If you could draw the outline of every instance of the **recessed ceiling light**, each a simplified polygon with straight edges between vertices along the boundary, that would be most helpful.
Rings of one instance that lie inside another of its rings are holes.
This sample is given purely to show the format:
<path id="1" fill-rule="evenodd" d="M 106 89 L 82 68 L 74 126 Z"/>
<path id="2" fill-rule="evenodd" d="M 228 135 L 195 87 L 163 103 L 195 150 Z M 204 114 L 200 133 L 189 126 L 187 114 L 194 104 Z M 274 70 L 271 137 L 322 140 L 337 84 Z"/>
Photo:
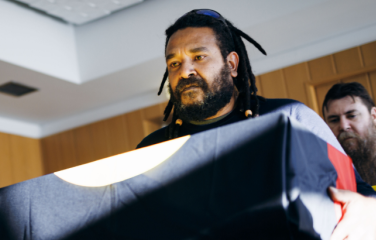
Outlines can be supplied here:
<path id="1" fill-rule="evenodd" d="M 3 93 L 19 97 L 24 95 L 38 90 L 38 89 L 21 84 L 13 82 L 9 82 L 0 86 L 0 93 Z"/>

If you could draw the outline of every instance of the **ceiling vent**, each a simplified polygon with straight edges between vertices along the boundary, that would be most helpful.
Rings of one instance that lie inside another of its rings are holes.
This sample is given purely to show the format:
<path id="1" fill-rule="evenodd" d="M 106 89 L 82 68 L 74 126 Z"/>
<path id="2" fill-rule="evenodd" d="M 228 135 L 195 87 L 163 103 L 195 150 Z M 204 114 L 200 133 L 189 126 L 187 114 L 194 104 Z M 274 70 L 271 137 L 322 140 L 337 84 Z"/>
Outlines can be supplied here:
<path id="1" fill-rule="evenodd" d="M 26 86 L 18 83 L 13 82 L 9 82 L 0 86 L 0 92 L 3 93 L 14 96 L 19 97 L 24 95 L 38 90 L 38 89 Z"/>

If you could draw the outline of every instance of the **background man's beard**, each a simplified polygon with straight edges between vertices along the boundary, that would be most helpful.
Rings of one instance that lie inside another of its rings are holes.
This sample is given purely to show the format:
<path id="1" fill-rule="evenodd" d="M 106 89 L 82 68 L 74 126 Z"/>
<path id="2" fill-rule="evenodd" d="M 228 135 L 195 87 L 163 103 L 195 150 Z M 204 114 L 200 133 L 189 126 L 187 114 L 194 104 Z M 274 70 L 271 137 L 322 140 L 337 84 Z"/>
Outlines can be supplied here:
<path id="1" fill-rule="evenodd" d="M 351 132 L 343 132 L 339 135 L 338 139 L 345 151 L 351 158 L 356 168 L 363 179 L 363 180 L 372 185 L 376 185 L 376 167 L 375 163 L 376 159 L 376 130 L 372 122 L 368 128 L 368 133 L 365 138 L 361 138 L 358 134 Z M 346 141 L 350 136 L 352 139 Z"/>
<path id="2" fill-rule="evenodd" d="M 186 79 L 186 78 L 180 80 L 174 92 L 172 90 L 170 86 L 169 87 L 171 98 L 174 104 L 174 110 L 182 120 L 191 121 L 201 121 L 215 115 L 217 112 L 229 103 L 234 92 L 234 87 L 232 79 L 230 76 L 230 69 L 225 63 L 219 74 L 215 78 L 210 89 L 205 80 L 198 76 L 191 77 Z M 181 90 L 188 85 L 194 85 L 198 87 L 203 91 L 204 95 L 202 101 L 197 101 L 192 104 L 183 104 L 181 100 Z"/>

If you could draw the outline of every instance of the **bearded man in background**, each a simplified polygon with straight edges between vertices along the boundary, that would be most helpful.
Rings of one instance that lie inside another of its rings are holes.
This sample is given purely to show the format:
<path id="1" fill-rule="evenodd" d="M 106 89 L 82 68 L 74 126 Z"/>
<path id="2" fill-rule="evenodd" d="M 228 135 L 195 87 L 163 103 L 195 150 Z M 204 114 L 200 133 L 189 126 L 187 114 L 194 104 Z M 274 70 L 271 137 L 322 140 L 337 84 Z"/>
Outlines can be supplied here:
<path id="1" fill-rule="evenodd" d="M 359 83 L 354 82 L 350 83 L 342 83 L 336 84 L 328 91 L 323 104 L 323 115 L 327 123 L 339 141 L 346 153 L 351 157 L 356 168 L 363 179 L 372 186 L 376 186 L 376 108 L 373 101 L 364 87 Z"/>

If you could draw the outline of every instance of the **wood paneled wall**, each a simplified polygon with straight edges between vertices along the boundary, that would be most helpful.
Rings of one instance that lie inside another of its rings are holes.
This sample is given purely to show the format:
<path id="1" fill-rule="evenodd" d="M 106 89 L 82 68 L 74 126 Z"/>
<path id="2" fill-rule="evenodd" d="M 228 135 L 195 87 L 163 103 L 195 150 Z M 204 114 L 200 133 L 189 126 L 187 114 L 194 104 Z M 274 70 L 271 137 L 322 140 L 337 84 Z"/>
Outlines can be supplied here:
<path id="1" fill-rule="evenodd" d="M 162 114 L 166 104 L 163 103 L 83 126 L 38 140 L 25 138 L 7 134 L 0 133 L 0 187 L 4 186 L 56 171 L 82 164 L 131 150 L 147 135 L 161 127 L 162 123 Z M 274 71 L 256 77 L 256 83 L 259 90 L 259 94 L 267 98 L 291 98 L 301 101 L 321 115 L 321 106 L 326 93 L 331 86 L 338 82 L 345 82 L 356 81 L 362 83 L 370 93 L 372 97 L 376 97 L 376 41 L 364 45 Z"/>
<path id="2" fill-rule="evenodd" d="M 311 107 L 322 116 L 322 104 L 328 90 L 335 84 L 341 82 L 359 82 L 365 87 L 374 100 L 376 96 L 376 42 L 372 42 L 361 46 L 344 51 L 322 58 L 314 60 L 314 64 L 321 66 L 323 61 L 328 62 L 326 70 L 322 72 L 320 77 L 313 78 L 307 84 L 309 96 L 315 104 Z"/>
<path id="3" fill-rule="evenodd" d="M 42 157 L 41 151 L 40 140 L 13 135 L 4 133 L 0 133 L 0 187 L 2 187 L 43 175 L 44 173 Z"/>
<path id="4" fill-rule="evenodd" d="M 80 127 L 67 131 L 44 138 L 41 141 L 43 151 L 44 167 L 45 173 L 50 173 L 114 155 L 135 149 L 138 143 L 147 135 L 160 128 L 163 122 L 163 112 L 166 104 L 162 103 L 146 108 L 135 111 L 111 118 Z"/>
<path id="5" fill-rule="evenodd" d="M 261 95 L 267 98 L 289 98 L 299 100 L 314 110 L 322 117 L 321 110 L 323 101 L 327 92 L 335 83 L 344 82 L 351 82 L 355 81 L 364 85 L 372 97 L 376 97 L 376 42 L 372 42 L 367 44 L 316 59 L 291 66 L 261 75 L 256 77 L 258 87 Z"/>

